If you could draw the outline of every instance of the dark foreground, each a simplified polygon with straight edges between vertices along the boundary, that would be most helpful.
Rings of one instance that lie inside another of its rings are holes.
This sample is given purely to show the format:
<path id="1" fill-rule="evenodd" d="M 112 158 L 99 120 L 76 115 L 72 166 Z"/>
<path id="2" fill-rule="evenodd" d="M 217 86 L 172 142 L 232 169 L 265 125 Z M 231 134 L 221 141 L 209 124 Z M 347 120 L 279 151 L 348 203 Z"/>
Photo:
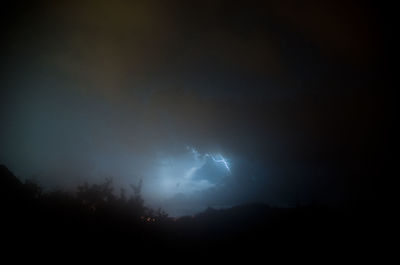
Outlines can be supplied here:
<path id="1" fill-rule="evenodd" d="M 184 217 L 178 219 L 170 218 L 160 210 L 154 211 L 143 206 L 143 202 L 140 197 L 140 186 L 133 186 L 135 194 L 128 198 L 122 192 L 120 196 L 113 195 L 110 181 L 100 185 L 84 185 L 78 188 L 76 194 L 71 194 L 61 191 L 43 193 L 39 186 L 31 182 L 21 183 L 5 166 L 0 166 L 2 240 L 12 249 L 41 251 L 51 249 L 62 251 L 69 251 L 94 249 L 98 252 L 123 249 L 133 252 L 148 250 L 156 254 L 158 250 L 176 253 L 215 251 L 224 254 L 248 251 L 263 254 L 274 249 L 292 253 L 292 249 L 315 253 L 330 253 L 334 255 L 340 253 L 360 253 L 365 256 L 377 243 L 378 229 L 375 207 L 371 204 L 349 204 L 334 207 L 317 205 L 288 208 L 279 208 L 261 204 L 244 205 L 222 210 L 209 209 L 194 216 Z"/>

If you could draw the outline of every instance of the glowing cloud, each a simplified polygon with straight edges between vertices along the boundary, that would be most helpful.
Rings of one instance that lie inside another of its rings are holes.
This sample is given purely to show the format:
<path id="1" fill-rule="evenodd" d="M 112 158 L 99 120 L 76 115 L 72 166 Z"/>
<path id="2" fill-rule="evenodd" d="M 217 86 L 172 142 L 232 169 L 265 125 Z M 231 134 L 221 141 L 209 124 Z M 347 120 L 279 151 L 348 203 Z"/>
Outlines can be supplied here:
<path id="1" fill-rule="evenodd" d="M 230 166 L 226 158 L 219 154 L 214 154 L 208 153 L 202 154 L 192 147 L 187 146 L 187 151 L 175 156 L 166 156 L 159 159 L 159 163 L 155 167 L 155 178 L 148 185 L 149 188 L 154 197 L 160 199 L 170 198 L 178 194 L 188 195 L 216 187 L 222 184 L 226 176 L 231 174 Z"/>

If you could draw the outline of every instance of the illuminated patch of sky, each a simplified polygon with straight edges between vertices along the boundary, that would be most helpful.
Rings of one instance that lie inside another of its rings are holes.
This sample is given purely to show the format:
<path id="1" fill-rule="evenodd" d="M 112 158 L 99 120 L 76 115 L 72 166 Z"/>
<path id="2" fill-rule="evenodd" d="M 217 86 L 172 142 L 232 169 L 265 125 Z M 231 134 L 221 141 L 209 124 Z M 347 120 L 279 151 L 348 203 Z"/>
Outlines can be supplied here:
<path id="1" fill-rule="evenodd" d="M 155 177 L 146 183 L 145 192 L 153 198 L 160 199 L 167 199 L 179 194 L 189 195 L 222 185 L 225 179 L 230 175 L 231 171 L 228 160 L 220 153 L 213 154 L 209 153 L 202 154 L 192 147 L 187 147 L 185 152 L 179 155 L 171 156 L 164 156 L 159 158 L 154 171 Z"/>

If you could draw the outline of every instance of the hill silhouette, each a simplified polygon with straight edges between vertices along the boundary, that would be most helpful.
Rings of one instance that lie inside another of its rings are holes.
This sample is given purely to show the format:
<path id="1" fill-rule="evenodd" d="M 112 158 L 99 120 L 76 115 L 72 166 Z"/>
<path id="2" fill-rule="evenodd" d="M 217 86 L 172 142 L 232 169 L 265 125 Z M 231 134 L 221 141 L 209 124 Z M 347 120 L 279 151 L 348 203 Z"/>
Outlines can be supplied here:
<path id="1" fill-rule="evenodd" d="M 288 208 L 274 207 L 259 203 L 236 206 L 229 209 L 208 209 L 196 215 L 170 219 L 161 209 L 155 210 L 145 207 L 140 194 L 141 184 L 132 185 L 133 193 L 128 197 L 122 189 L 118 196 L 114 191 L 111 179 L 107 179 L 104 183 L 91 185 L 84 183 L 73 193 L 60 190 L 45 192 L 35 183 L 31 181 L 22 182 L 2 164 L 0 168 L 0 199 L 2 216 L 3 238 L 11 244 L 26 244 L 37 247 L 39 241 L 46 245 L 67 245 L 71 243 L 75 246 L 112 248 L 116 244 L 133 247 L 156 249 L 200 249 L 204 247 L 239 249 L 260 249 L 270 246 L 282 248 L 312 248 L 325 249 L 339 242 L 336 247 L 366 246 L 375 232 L 372 228 L 371 205 L 349 205 L 338 207 L 318 205 L 301 206 Z"/>

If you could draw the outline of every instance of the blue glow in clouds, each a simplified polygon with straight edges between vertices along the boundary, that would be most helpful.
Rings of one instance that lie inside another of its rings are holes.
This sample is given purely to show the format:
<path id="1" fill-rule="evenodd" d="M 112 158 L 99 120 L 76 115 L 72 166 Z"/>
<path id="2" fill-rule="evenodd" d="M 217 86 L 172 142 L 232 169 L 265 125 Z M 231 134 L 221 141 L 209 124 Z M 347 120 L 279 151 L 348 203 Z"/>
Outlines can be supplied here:
<path id="1" fill-rule="evenodd" d="M 231 170 L 228 160 L 219 153 L 208 153 L 202 154 L 192 147 L 187 147 L 185 151 L 180 154 L 172 156 L 164 154 L 158 158 L 155 166 L 153 179 L 147 179 L 146 192 L 153 200 L 162 200 L 171 198 L 179 194 L 188 195 L 193 195 L 199 192 L 214 188 L 224 184 L 227 176 L 230 176 Z"/>
<path id="2" fill-rule="evenodd" d="M 206 154 L 203 156 L 207 157 L 211 157 L 214 162 L 217 163 L 222 163 L 225 167 L 230 174 L 230 168 L 228 163 L 226 159 L 220 154 L 215 155 L 211 154 Z M 186 147 L 191 150 L 195 157 L 195 159 L 199 159 L 200 155 L 199 152 L 192 147 Z M 220 158 L 218 159 L 214 158 L 217 157 L 216 156 Z"/>

